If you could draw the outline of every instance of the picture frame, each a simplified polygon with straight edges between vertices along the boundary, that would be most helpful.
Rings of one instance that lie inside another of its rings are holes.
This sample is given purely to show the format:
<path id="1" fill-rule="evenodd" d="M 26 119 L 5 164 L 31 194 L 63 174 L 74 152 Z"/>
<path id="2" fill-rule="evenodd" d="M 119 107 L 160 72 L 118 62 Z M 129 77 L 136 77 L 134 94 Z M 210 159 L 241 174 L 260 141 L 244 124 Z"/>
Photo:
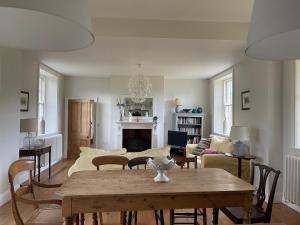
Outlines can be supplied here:
<path id="1" fill-rule="evenodd" d="M 241 92 L 241 102 L 242 110 L 250 110 L 250 105 L 251 107 L 250 102 L 251 104 L 250 97 L 250 90 L 245 91 Z"/>
<path id="2" fill-rule="evenodd" d="M 21 91 L 20 96 L 20 111 L 23 112 L 28 112 L 29 110 L 29 92 L 23 91 Z"/>

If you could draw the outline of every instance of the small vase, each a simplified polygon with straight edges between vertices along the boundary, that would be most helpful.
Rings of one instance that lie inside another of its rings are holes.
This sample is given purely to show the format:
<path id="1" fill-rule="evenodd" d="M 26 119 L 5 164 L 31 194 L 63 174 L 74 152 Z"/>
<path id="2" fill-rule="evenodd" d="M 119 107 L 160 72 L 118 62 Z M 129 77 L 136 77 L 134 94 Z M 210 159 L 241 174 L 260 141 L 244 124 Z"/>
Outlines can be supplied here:
<path id="1" fill-rule="evenodd" d="M 158 173 L 156 177 L 154 179 L 155 182 L 159 182 L 161 183 L 168 182 L 170 181 L 170 177 L 169 179 L 165 174 L 166 171 L 164 170 L 157 170 L 157 174 Z"/>

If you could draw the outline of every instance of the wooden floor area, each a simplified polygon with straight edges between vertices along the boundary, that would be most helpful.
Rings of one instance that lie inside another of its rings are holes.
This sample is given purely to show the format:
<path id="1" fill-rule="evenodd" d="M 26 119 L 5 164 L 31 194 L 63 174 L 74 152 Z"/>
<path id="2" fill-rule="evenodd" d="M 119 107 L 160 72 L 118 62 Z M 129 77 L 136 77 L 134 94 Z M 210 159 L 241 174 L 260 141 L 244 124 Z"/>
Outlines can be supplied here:
<path id="1" fill-rule="evenodd" d="M 274 204 L 272 216 L 272 222 L 277 223 L 281 222 L 290 225 L 300 225 L 300 214 L 288 207 L 283 204 Z M 73 163 L 73 161 L 68 160 L 64 160 L 53 166 L 51 183 L 62 183 L 67 177 L 67 172 L 69 168 Z M 0 225 L 15 225 L 15 223 L 11 212 L 10 203 L 8 203 L 1 207 L 0 208 Z M 138 217 L 138 225 L 155 225 L 155 221 L 154 216 L 152 211 L 145 211 L 143 212 L 139 212 Z M 104 213 L 104 225 L 112 225 L 119 224 L 119 213 Z M 32 208 L 25 205 L 20 205 L 20 210 L 25 219 L 29 217 L 31 213 Z M 219 223 L 221 225 L 229 225 L 234 224 L 222 214 L 220 214 Z M 54 193 L 44 193 L 38 190 L 38 197 L 45 198 L 52 195 Z M 44 172 L 41 177 L 41 182 L 49 183 L 48 178 L 47 172 Z M 211 225 L 212 218 L 211 215 L 212 214 L 210 209 L 208 209 L 208 225 Z M 86 225 L 92 225 L 91 216 L 87 215 Z M 169 220 L 168 213 L 166 210 L 165 215 L 165 219 L 166 225 L 169 225 Z M 201 225 L 202 225 L 202 218 L 198 218 Z"/>

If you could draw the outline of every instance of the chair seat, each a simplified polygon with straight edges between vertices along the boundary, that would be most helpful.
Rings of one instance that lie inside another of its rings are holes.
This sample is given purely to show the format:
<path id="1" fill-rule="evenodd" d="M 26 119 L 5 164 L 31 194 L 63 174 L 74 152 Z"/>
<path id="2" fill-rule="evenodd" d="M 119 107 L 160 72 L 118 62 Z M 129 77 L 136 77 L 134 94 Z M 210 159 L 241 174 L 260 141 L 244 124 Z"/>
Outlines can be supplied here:
<path id="1" fill-rule="evenodd" d="M 37 209 L 34 213 L 32 217 L 26 222 L 26 225 L 63 225 L 62 210 L 61 208 L 44 208 L 42 209 Z"/>
<path id="2" fill-rule="evenodd" d="M 243 219 L 244 213 L 243 208 L 239 207 L 228 207 L 230 208 L 225 208 L 221 210 L 225 213 L 225 214 L 231 218 L 234 218 L 234 222 L 239 224 L 242 223 L 243 223 Z M 265 216 L 264 212 L 255 207 L 252 207 L 251 212 L 251 223 L 264 222 Z"/>

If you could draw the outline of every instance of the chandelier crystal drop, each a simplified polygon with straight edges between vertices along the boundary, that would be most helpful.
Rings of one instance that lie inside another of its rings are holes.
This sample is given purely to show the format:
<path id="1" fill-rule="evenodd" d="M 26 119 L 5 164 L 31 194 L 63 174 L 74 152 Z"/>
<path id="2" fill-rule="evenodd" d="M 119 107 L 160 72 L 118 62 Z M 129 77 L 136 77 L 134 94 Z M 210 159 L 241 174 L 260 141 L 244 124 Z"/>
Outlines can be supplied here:
<path id="1" fill-rule="evenodd" d="M 128 86 L 132 101 L 136 103 L 143 103 L 146 99 L 146 98 L 150 93 L 152 89 L 152 85 L 149 78 L 144 76 L 141 70 L 141 64 L 138 64 L 139 71 L 137 75 L 132 76 L 129 80 Z"/>

